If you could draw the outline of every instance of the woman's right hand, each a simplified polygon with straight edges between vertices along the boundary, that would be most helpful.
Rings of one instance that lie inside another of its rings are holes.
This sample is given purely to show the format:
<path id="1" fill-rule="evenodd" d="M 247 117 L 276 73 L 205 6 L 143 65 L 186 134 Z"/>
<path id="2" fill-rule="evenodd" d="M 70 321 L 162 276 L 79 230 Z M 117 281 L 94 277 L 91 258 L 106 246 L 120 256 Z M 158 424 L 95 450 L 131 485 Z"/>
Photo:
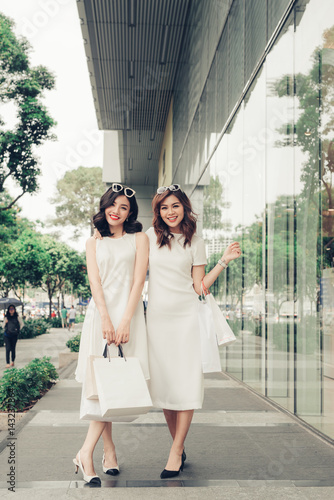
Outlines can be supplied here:
<path id="1" fill-rule="evenodd" d="M 107 344 L 109 345 L 115 342 L 116 335 L 115 334 L 115 330 L 109 316 L 102 318 L 102 330 L 103 338 L 107 340 Z"/>
<path id="2" fill-rule="evenodd" d="M 103 238 L 98 230 L 95 227 L 94 232 L 93 236 L 95 238 L 93 239 L 98 239 L 102 240 Z"/>

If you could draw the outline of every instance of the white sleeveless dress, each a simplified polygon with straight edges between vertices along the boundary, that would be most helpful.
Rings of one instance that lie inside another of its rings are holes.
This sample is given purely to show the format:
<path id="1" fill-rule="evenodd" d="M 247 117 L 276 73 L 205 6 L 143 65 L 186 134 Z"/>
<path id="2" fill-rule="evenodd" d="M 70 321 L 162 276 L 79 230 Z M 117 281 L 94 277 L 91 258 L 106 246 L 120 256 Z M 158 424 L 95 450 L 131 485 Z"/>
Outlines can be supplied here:
<path id="1" fill-rule="evenodd" d="M 106 304 L 113 325 L 116 330 L 122 318 L 127 304 L 133 281 L 136 252 L 136 235 L 126 233 L 123 237 L 116 239 L 105 237 L 101 240 L 96 240 L 96 257 Z M 88 306 L 82 330 L 77 368 L 75 374 L 75 379 L 83 384 L 80 411 L 80 419 L 84 415 L 92 415 L 92 420 L 109 421 L 113 419 L 97 418 L 101 414 L 98 400 L 89 400 L 84 397 L 84 384 L 88 355 L 102 355 L 106 341 L 102 338 L 101 317 L 92 297 Z M 133 356 L 139 358 L 145 378 L 149 380 L 149 374 L 146 330 L 143 304 L 141 298 L 132 318 L 130 328 L 130 338 L 128 343 L 122 345 L 125 356 Z M 110 347 L 111 356 L 117 356 L 117 349 L 113 343 Z"/>
<path id="2" fill-rule="evenodd" d="M 194 234 L 190 246 L 183 247 L 184 235 L 175 234 L 171 242 L 171 250 L 166 246 L 159 248 L 157 244 L 154 229 L 150 228 L 146 233 L 150 241 L 148 304 L 146 316 L 147 320 L 150 379 L 149 385 L 153 406 L 161 408 L 175 410 L 188 410 L 201 408 L 204 396 L 200 346 L 200 338 L 197 308 L 198 296 L 194 290 L 192 276 L 192 266 L 206 264 L 205 244 L 202 239 Z"/>

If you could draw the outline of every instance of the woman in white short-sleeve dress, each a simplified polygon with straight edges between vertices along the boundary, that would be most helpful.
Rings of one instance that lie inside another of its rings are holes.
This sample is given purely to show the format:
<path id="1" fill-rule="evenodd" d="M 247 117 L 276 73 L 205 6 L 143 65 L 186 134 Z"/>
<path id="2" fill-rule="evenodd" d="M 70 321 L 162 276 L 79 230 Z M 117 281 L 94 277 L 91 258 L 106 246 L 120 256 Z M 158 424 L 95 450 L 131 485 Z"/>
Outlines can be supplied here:
<path id="1" fill-rule="evenodd" d="M 225 251 L 221 261 L 205 276 L 206 257 L 204 241 L 196 235 L 196 220 L 189 199 L 178 184 L 167 187 L 159 187 L 152 203 L 154 216 L 153 225 L 147 232 L 150 241 L 147 322 L 148 344 L 150 376 L 150 391 L 154 406 L 162 408 L 173 440 L 167 464 L 161 474 L 161 478 L 169 478 L 178 475 L 185 461 L 184 442 L 191 423 L 194 410 L 202 407 L 204 393 L 201 360 L 199 327 L 196 307 L 202 280 L 206 288 L 210 287 L 230 261 L 240 256 L 241 252 L 238 242 L 232 243 Z"/>
<path id="2" fill-rule="evenodd" d="M 93 463 L 93 452 L 97 442 L 102 434 L 104 445 L 104 453 L 102 459 L 103 472 L 110 475 L 116 475 L 119 471 L 112 435 L 111 419 L 102 419 L 99 401 L 85 399 L 85 379 L 87 362 L 89 355 L 102 355 L 105 343 L 111 344 L 112 355 L 116 355 L 116 347 L 122 342 L 125 355 L 138 357 L 145 377 L 149 378 L 146 330 L 143 306 L 141 296 L 147 271 L 149 243 L 146 234 L 141 232 L 142 224 L 137 221 L 138 206 L 132 189 L 114 182 L 100 200 L 100 212 L 93 217 L 94 225 L 99 229 L 102 239 L 97 241 L 92 237 L 87 241 L 86 250 L 88 275 L 93 297 L 89 305 L 82 331 L 78 363 L 76 371 L 76 380 L 83 383 L 80 411 L 80 417 L 91 420 L 85 442 L 73 461 L 77 469 L 80 467 L 85 481 L 91 484 L 101 484 L 100 478 L 96 475 Z"/>

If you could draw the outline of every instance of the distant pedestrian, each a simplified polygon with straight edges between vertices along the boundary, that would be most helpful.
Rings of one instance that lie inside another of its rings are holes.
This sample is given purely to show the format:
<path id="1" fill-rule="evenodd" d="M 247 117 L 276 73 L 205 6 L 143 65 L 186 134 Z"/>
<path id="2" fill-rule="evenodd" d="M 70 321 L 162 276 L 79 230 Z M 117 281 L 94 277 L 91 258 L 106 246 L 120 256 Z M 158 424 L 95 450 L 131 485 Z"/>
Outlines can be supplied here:
<path id="1" fill-rule="evenodd" d="M 6 368 L 14 367 L 14 363 L 16 355 L 16 344 L 21 330 L 23 326 L 23 321 L 19 316 L 14 305 L 9 305 L 7 312 L 4 319 L 4 338 L 6 349 Z M 11 354 L 12 361 L 10 364 L 10 355 Z"/>
<path id="2" fill-rule="evenodd" d="M 56 316 L 56 314 L 54 310 L 51 312 L 51 318 L 55 318 Z"/>
<path id="3" fill-rule="evenodd" d="M 75 323 L 76 311 L 74 308 L 73 304 L 69 312 L 69 330 L 73 329 Z"/>
<path id="4" fill-rule="evenodd" d="M 67 327 L 67 309 L 64 304 L 63 307 L 61 311 L 61 317 L 62 323 L 62 327 L 65 328 Z"/>

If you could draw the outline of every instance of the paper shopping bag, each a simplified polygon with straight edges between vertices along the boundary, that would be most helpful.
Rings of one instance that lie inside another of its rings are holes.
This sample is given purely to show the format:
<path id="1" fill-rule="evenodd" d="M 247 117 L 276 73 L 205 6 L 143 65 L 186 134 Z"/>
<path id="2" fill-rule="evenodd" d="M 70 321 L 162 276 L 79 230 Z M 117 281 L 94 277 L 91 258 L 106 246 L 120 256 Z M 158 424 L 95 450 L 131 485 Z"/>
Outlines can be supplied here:
<path id="1" fill-rule="evenodd" d="M 85 385 L 85 395 L 86 399 L 93 400 L 97 400 L 98 398 L 94 369 L 93 367 L 93 363 L 94 359 L 99 358 L 103 358 L 103 356 L 90 355 L 87 360 L 87 365 L 86 369 L 85 382 L 84 387 Z"/>
<path id="2" fill-rule="evenodd" d="M 219 351 L 215 331 L 215 327 L 212 313 L 210 305 L 206 299 L 208 299 L 203 294 L 198 302 L 198 313 L 200 336 L 201 355 L 202 363 L 202 369 L 203 373 L 221 372 L 221 365 Z"/>
<path id="3" fill-rule="evenodd" d="M 144 375 L 138 358 L 132 357 L 109 357 L 105 358 L 97 358 L 93 361 L 96 383 L 102 418 L 107 418 L 138 415 L 147 413 L 153 406 Z"/>
<path id="4" fill-rule="evenodd" d="M 226 346 L 236 341 L 236 337 L 228 324 L 223 314 L 211 293 L 206 295 L 206 299 L 211 309 L 214 326 L 217 339 L 218 345 Z"/>

